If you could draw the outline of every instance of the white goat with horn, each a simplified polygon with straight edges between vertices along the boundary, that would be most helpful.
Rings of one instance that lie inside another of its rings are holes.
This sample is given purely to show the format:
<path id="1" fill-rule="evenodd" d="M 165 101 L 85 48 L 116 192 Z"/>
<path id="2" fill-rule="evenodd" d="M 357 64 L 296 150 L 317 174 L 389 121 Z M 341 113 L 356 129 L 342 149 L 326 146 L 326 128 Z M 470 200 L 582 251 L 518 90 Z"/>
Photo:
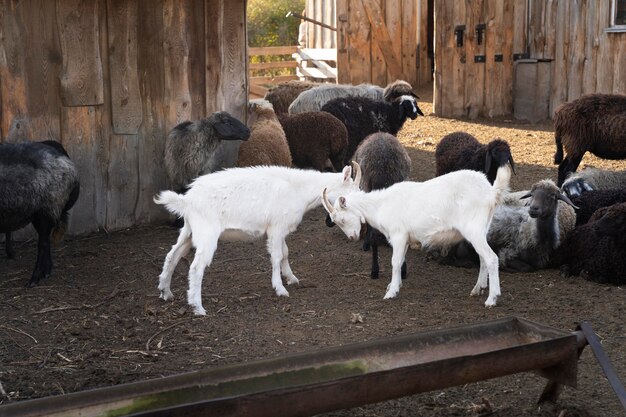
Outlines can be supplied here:
<path id="1" fill-rule="evenodd" d="M 240 240 L 250 240 L 267 236 L 267 246 L 272 261 L 272 285 L 278 296 L 289 296 L 282 282 L 281 275 L 286 279 L 287 284 L 299 283 L 288 262 L 288 250 L 285 239 L 300 223 L 305 213 L 321 204 L 320 189 L 328 187 L 332 196 L 357 190 L 361 177 L 360 169 L 357 165 L 354 181 L 351 177 L 353 168 L 346 166 L 341 173 L 327 173 L 274 166 L 259 167 L 234 168 L 202 176 L 196 179 L 185 194 L 179 194 L 172 191 L 162 191 L 154 201 L 166 207 L 168 211 L 185 219 L 177 241 L 166 257 L 158 286 L 163 300 L 170 300 L 173 296 L 170 287 L 173 272 L 180 259 L 188 253 L 192 245 L 197 249 L 189 271 L 188 303 L 192 306 L 195 314 L 202 315 L 206 314 L 201 302 L 201 286 L 205 268 L 211 263 L 219 239 Z"/>
<path id="2" fill-rule="evenodd" d="M 374 190 L 367 193 L 359 191 L 337 198 L 333 205 L 328 199 L 326 189 L 322 194 L 322 203 L 334 223 L 338 225 L 351 240 L 358 240 L 362 224 L 366 222 L 383 233 L 393 249 L 392 260 L 392 278 L 384 298 L 388 299 L 396 297 L 402 284 L 401 269 L 409 245 L 418 244 L 424 247 L 433 246 L 447 246 L 465 239 L 471 243 L 480 257 L 480 270 L 477 282 L 470 295 L 479 295 L 489 284 L 489 292 L 485 307 L 495 306 L 500 292 L 498 269 L 498 257 L 488 245 L 486 237 L 496 205 L 501 202 L 508 190 L 511 174 L 510 165 L 504 165 L 498 169 L 493 187 L 483 173 L 467 170 L 456 171 L 421 183 L 408 181 L 396 183 L 386 189 Z"/>

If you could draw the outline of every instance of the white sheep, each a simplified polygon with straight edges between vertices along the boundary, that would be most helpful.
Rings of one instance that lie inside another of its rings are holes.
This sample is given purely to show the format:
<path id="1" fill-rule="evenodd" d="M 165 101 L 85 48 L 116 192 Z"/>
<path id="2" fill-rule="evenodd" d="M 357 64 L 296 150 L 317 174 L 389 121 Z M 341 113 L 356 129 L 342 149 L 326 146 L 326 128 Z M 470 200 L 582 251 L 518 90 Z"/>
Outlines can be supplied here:
<path id="1" fill-rule="evenodd" d="M 288 285 L 299 283 L 288 262 L 288 251 L 285 238 L 298 227 L 305 213 L 321 204 L 320 189 L 328 188 L 332 196 L 357 190 L 361 175 L 357 168 L 355 179 L 351 179 L 352 167 L 346 166 L 341 173 L 323 173 L 315 171 L 272 166 L 257 167 L 234 168 L 202 176 L 195 180 L 184 195 L 169 191 L 161 192 L 154 202 L 166 206 L 168 211 L 185 219 L 176 243 L 166 256 L 158 287 L 161 299 L 168 300 L 173 297 L 170 287 L 173 272 L 180 259 L 188 253 L 192 245 L 197 249 L 189 271 L 188 301 L 196 315 L 205 315 L 201 297 L 201 284 L 205 268 L 211 263 L 219 239 L 236 240 L 247 240 L 267 237 L 267 247 L 272 261 L 272 285 L 278 296 L 289 296 L 282 282 L 281 273 Z"/>
<path id="2" fill-rule="evenodd" d="M 393 249 L 392 260 L 392 279 L 387 289 L 384 299 L 396 297 L 402 284 L 401 269 L 408 247 L 416 244 L 425 247 L 447 245 L 458 242 L 464 238 L 472 244 L 480 258 L 480 270 L 477 282 L 469 295 L 479 295 L 489 284 L 489 292 L 485 307 L 495 306 L 500 292 L 497 256 L 487 243 L 486 237 L 495 207 L 500 203 L 508 190 L 511 174 L 510 167 L 506 165 L 499 168 L 494 184 L 490 184 L 484 174 L 468 170 L 456 171 L 421 183 L 404 181 L 394 184 L 388 188 L 369 192 L 357 191 L 351 194 L 337 198 L 333 206 L 326 196 L 326 190 L 323 191 L 322 202 L 334 223 L 338 225 L 351 240 L 358 240 L 362 224 L 366 222 L 384 234 Z"/>

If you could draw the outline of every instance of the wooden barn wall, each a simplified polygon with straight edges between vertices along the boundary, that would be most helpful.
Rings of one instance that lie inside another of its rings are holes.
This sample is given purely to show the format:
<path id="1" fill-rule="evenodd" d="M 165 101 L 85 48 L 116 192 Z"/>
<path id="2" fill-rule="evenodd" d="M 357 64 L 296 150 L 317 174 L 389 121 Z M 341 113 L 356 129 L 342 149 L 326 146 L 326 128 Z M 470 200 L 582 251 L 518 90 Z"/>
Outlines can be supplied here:
<path id="1" fill-rule="evenodd" d="M 606 0 L 469 0 L 462 1 L 444 0 L 435 3 L 435 73 L 434 108 L 437 115 L 448 117 L 491 117 L 513 114 L 514 54 L 528 52 L 531 59 L 549 60 L 550 66 L 549 116 L 561 103 L 575 99 L 586 93 L 598 92 L 626 94 L 626 33 L 613 33 L 605 31 L 610 21 L 610 2 Z M 484 43 L 478 44 L 475 28 L 478 23 L 485 23 Z M 456 45 L 455 28 L 465 24 L 462 47 Z M 485 62 L 475 62 L 475 56 L 485 56 Z M 502 61 L 495 61 L 495 54 L 502 55 Z"/>
<path id="2" fill-rule="evenodd" d="M 166 218 L 165 210 L 152 202 L 153 195 L 168 186 L 163 166 L 164 143 L 167 132 L 179 122 L 202 117 L 213 111 L 226 110 L 240 119 L 244 118 L 246 96 L 245 1 L 201 0 L 0 0 L 0 138 L 7 142 L 53 139 L 61 142 L 79 169 L 81 181 L 81 195 L 71 214 L 70 233 L 79 233 L 101 229 L 112 230 Z M 233 160 L 233 149 L 223 151 L 224 160 Z"/>
<path id="3" fill-rule="evenodd" d="M 552 82 L 550 94 L 550 115 L 562 103 L 575 99 L 584 94 L 597 92 L 603 93 L 626 94 L 626 32 L 609 32 L 605 31 L 610 25 L 610 1 L 604 0 L 548 0 L 533 2 L 530 18 L 531 38 L 530 49 L 531 57 L 551 60 L 552 70 Z"/>
<path id="4" fill-rule="evenodd" d="M 336 5 L 335 0 L 307 0 L 305 10 L 306 16 L 315 20 L 323 23 L 332 27 L 336 27 Z M 306 38 L 306 48 L 337 48 L 337 36 L 335 31 L 310 22 L 306 22 L 307 33 Z"/>
<path id="5" fill-rule="evenodd" d="M 338 67 L 339 82 L 355 84 L 367 82 L 383 86 L 397 79 L 403 79 L 416 86 L 431 82 L 431 66 L 427 51 L 427 19 L 428 13 L 427 0 L 336 0 L 337 7 Z"/>

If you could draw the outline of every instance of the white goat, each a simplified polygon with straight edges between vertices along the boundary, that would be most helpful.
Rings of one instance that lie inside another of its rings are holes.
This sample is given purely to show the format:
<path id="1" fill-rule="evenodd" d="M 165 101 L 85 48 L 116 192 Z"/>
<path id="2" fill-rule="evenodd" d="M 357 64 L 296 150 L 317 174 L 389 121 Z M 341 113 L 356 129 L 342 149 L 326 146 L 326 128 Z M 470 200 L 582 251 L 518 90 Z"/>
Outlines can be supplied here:
<path id="1" fill-rule="evenodd" d="M 445 245 L 459 242 L 464 238 L 472 244 L 480 258 L 480 271 L 476 285 L 471 292 L 472 296 L 480 294 L 489 282 L 489 294 L 484 306 L 490 307 L 495 306 L 500 290 L 498 271 L 498 258 L 487 243 L 486 237 L 496 204 L 500 203 L 508 190 L 511 173 L 509 165 L 499 167 L 493 187 L 483 173 L 467 170 L 456 171 L 421 183 L 407 181 L 394 184 L 388 188 L 369 192 L 357 191 L 351 194 L 337 198 L 333 206 L 326 197 L 326 189 L 322 196 L 322 202 L 334 223 L 338 225 L 351 240 L 358 240 L 362 222 L 366 222 L 384 234 L 393 249 L 392 260 L 392 279 L 387 289 L 384 299 L 395 298 L 402 284 L 401 269 L 409 245 L 419 244 L 423 247 Z"/>
<path id="2" fill-rule="evenodd" d="M 185 195 L 165 190 L 153 201 L 164 206 L 170 211 L 185 220 L 176 243 L 166 256 L 159 282 L 160 298 L 167 300 L 173 297 L 170 287 L 173 272 L 180 259 L 188 253 L 192 245 L 197 249 L 189 271 L 188 303 L 192 306 L 195 314 L 202 315 L 206 314 L 201 302 L 201 286 L 204 270 L 211 262 L 220 238 L 230 240 L 249 240 L 267 236 L 267 247 L 272 261 L 272 285 L 278 296 L 289 296 L 281 280 L 281 272 L 288 285 L 299 282 L 289 266 L 288 251 L 285 238 L 298 227 L 305 213 L 321 204 L 320 189 L 327 187 L 333 196 L 357 190 L 361 177 L 360 168 L 356 169 L 355 179 L 351 179 L 352 167 L 346 166 L 341 173 L 323 173 L 315 171 L 273 166 L 235 168 L 201 176 L 193 182 Z"/>

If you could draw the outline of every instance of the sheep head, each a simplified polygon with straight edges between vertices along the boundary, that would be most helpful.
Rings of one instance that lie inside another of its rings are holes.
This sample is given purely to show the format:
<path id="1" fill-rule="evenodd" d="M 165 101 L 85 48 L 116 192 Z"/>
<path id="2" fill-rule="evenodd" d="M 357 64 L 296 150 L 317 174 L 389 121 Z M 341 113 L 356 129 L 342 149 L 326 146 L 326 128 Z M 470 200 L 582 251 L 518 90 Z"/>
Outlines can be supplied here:
<path id="1" fill-rule="evenodd" d="M 399 116 L 402 118 L 407 117 L 415 121 L 418 115 L 425 116 L 421 110 L 418 106 L 416 99 L 410 95 L 403 95 L 398 98 L 393 102 L 400 107 Z"/>
<path id="2" fill-rule="evenodd" d="M 510 163 L 513 173 L 515 173 L 514 167 L 514 163 L 509 145 L 507 142 L 501 139 L 495 139 L 488 144 L 485 159 L 485 173 L 489 174 L 493 166 L 494 170 L 493 178 L 495 179 L 495 171 L 500 167 L 508 163 Z M 495 163 L 495 166 L 492 165 Z"/>
<path id="3" fill-rule="evenodd" d="M 555 216 L 559 199 L 572 206 L 573 208 L 578 209 L 566 195 L 562 194 L 559 188 L 550 180 L 542 180 L 532 186 L 531 191 L 525 195 L 521 197 L 521 199 L 530 198 L 529 207 L 529 215 L 533 218 L 546 218 Z"/>
<path id="4" fill-rule="evenodd" d="M 216 135 L 221 140 L 247 140 L 250 136 L 250 130 L 246 125 L 226 112 L 214 112 L 208 119 L 208 120 Z"/>
<path id="5" fill-rule="evenodd" d="M 596 210 L 588 223 L 593 224 L 597 231 L 608 236 L 617 236 L 622 238 L 622 241 L 626 235 L 626 203 L 619 203 Z"/>

